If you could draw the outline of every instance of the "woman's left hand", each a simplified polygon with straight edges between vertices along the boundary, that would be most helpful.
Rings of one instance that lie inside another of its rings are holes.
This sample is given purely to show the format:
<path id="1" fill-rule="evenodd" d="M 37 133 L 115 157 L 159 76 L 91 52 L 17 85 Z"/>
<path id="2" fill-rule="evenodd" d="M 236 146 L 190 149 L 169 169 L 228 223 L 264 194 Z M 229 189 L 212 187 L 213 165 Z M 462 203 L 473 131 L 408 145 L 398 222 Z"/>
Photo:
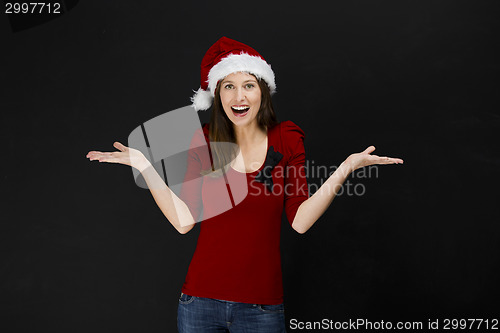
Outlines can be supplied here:
<path id="1" fill-rule="evenodd" d="M 363 151 L 364 152 L 352 154 L 346 159 L 345 163 L 350 167 L 351 171 L 367 166 L 377 164 L 403 164 L 403 160 L 399 158 L 394 158 L 383 156 L 383 157 L 375 155 L 370 154 L 375 150 L 375 146 L 370 146 Z"/>

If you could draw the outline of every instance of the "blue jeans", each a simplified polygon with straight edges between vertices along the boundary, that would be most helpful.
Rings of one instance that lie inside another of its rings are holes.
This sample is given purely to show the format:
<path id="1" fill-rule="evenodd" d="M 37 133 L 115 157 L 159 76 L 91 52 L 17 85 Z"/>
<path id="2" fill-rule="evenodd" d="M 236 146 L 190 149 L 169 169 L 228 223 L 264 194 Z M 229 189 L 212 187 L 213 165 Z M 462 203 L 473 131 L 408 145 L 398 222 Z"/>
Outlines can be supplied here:
<path id="1" fill-rule="evenodd" d="M 181 293 L 179 300 L 177 320 L 177 324 L 179 333 L 210 333 L 214 332 L 247 333 L 286 333 L 285 323 L 284 308 L 284 303 L 277 305 L 250 304 L 192 296 Z"/>

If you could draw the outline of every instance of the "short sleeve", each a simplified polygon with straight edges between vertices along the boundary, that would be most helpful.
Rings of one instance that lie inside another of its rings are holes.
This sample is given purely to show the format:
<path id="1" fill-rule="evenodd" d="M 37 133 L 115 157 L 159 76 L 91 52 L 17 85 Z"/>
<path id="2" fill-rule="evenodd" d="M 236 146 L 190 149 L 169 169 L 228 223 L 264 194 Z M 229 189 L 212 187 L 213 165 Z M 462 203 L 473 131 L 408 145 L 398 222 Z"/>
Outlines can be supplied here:
<path id="1" fill-rule="evenodd" d="M 198 222 L 200 218 L 200 214 L 203 208 L 201 191 L 203 183 L 203 177 L 201 173 L 210 161 L 206 137 L 203 130 L 200 129 L 195 132 L 191 141 L 189 150 L 187 154 L 187 158 L 186 171 L 180 192 L 179 197 L 188 207 L 195 221 Z"/>
<path id="2" fill-rule="evenodd" d="M 293 122 L 289 121 L 281 122 L 281 136 L 284 148 L 287 153 L 288 161 L 287 159 L 285 178 L 285 190 L 284 207 L 289 224 L 292 225 L 297 211 L 300 205 L 309 198 L 309 192 L 305 169 L 305 156 L 304 139 L 305 135 L 303 130 Z"/>

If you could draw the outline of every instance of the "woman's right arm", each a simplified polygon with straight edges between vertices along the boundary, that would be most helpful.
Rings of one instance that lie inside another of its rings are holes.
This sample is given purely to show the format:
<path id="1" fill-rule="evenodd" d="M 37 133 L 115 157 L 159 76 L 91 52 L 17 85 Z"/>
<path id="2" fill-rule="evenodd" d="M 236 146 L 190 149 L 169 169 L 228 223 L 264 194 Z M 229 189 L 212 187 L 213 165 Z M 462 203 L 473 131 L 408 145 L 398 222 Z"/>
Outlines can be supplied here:
<path id="1" fill-rule="evenodd" d="M 101 162 L 118 163 L 128 165 L 137 169 L 144 178 L 156 203 L 165 216 L 179 233 L 184 234 L 190 231 L 196 222 L 193 217 L 186 203 L 182 200 L 168 187 L 152 165 L 141 152 L 135 149 L 127 147 L 116 141 L 113 146 L 121 151 L 117 152 L 106 152 L 92 151 L 87 154 L 87 158 Z"/>
<path id="2" fill-rule="evenodd" d="M 194 219 L 186 203 L 183 201 L 168 187 L 152 165 L 146 160 L 149 165 L 142 170 L 139 170 L 144 178 L 156 203 L 165 216 L 179 233 L 185 234 L 193 228 L 195 223 Z"/>

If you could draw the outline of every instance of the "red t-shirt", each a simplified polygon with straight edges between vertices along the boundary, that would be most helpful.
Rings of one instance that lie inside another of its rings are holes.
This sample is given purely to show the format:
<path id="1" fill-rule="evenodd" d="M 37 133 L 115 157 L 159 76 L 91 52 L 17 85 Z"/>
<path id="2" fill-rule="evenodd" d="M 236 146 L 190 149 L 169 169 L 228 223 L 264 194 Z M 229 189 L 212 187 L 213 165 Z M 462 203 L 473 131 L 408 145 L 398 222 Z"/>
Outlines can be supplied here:
<path id="1" fill-rule="evenodd" d="M 284 156 L 272 169 L 271 173 L 273 184 L 271 189 L 267 183 L 254 180 L 266 163 L 253 173 L 242 173 L 230 167 L 224 176 L 215 179 L 200 175 L 200 170 L 211 169 L 210 157 L 206 145 L 209 141 L 208 134 L 208 124 L 203 125 L 203 136 L 200 131 L 193 137 L 191 148 L 200 147 L 189 151 L 186 181 L 182 187 L 180 197 L 188 206 L 195 220 L 201 221 L 199 239 L 182 289 L 183 293 L 195 296 L 255 304 L 279 304 L 283 302 L 283 292 L 280 249 L 281 218 L 284 207 L 290 226 L 301 203 L 309 197 L 305 168 L 304 132 L 292 121 L 284 121 L 268 129 L 268 146 Z"/>

